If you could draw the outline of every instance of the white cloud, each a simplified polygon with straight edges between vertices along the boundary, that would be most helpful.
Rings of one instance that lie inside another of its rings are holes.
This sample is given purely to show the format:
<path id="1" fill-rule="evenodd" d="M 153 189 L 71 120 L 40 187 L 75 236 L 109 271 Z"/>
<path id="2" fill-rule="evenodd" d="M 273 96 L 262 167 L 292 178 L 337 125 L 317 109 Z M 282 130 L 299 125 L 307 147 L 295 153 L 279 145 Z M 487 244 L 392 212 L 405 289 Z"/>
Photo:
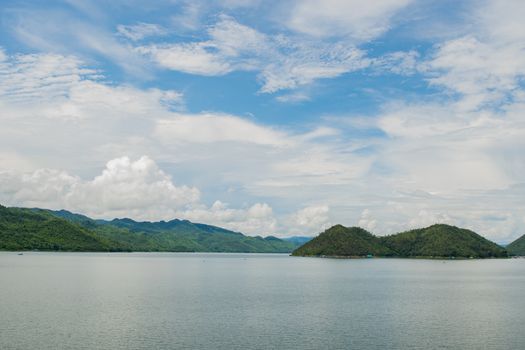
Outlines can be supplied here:
<path id="1" fill-rule="evenodd" d="M 253 235 L 267 235 L 275 233 L 277 222 L 274 217 L 272 208 L 267 203 L 257 203 L 247 208 L 233 209 L 220 201 L 216 201 L 210 208 L 200 202 L 200 192 L 196 187 L 176 186 L 169 175 L 162 171 L 151 158 L 144 156 L 134 161 L 127 157 L 118 158 L 108 161 L 101 174 L 87 181 L 63 171 L 51 169 L 39 169 L 30 173 L 0 172 L 0 202 L 7 205 L 71 210 L 96 218 L 129 217 L 138 220 L 169 220 L 177 218 L 212 224 Z"/>
<path id="2" fill-rule="evenodd" d="M 335 44 L 303 43 L 297 43 L 292 39 L 281 38 L 280 45 L 286 53 L 276 55 L 277 60 L 268 60 L 268 62 L 276 62 L 265 65 L 259 75 L 259 77 L 263 84 L 260 92 L 271 93 L 286 89 L 291 89 L 310 84 L 318 79 L 334 78 L 343 74 L 359 70 L 365 68 L 370 64 L 369 60 L 365 58 L 364 52 L 350 45 L 342 43 Z M 288 50 L 292 52 L 286 52 Z"/>
<path id="3" fill-rule="evenodd" d="M 39 169 L 33 172 L 22 174 L 12 171 L 7 171 L 0 172 L 0 182 L 2 190 L 0 192 L 0 198 L 2 202 L 8 205 L 13 205 L 31 207 L 38 207 L 42 206 L 46 207 L 59 208 L 63 205 L 66 197 L 70 192 L 71 188 L 78 182 L 78 178 L 70 175 L 66 172 L 53 169 Z"/>
<path id="4" fill-rule="evenodd" d="M 290 234 L 296 234 L 307 235 L 321 232 L 327 228 L 330 224 L 329 214 L 330 208 L 326 205 L 312 205 L 299 210 L 292 215 L 292 220 L 290 224 L 291 230 Z"/>
<path id="5" fill-rule="evenodd" d="M 276 100 L 283 103 L 290 103 L 294 104 L 295 103 L 299 103 L 311 100 L 310 96 L 306 94 L 302 93 L 294 92 L 296 93 L 284 94 L 277 97 L 276 96 Z"/>
<path id="6" fill-rule="evenodd" d="M 506 2 L 500 1 L 482 1 L 480 5 L 472 15 L 474 28 L 470 33 L 461 37 L 452 39 L 438 45 L 432 58 L 427 62 L 425 69 L 432 75 L 430 82 L 462 95 L 457 105 L 464 110 L 475 110 L 484 106 L 498 106 L 511 100 L 520 88 L 520 83 L 525 76 L 525 61 L 516 58 L 523 55 L 525 48 L 525 26 L 519 14 L 525 12 L 525 3 L 519 0 Z"/>
<path id="7" fill-rule="evenodd" d="M 171 19 L 175 31 L 190 31 L 197 30 L 201 25 L 202 16 L 204 11 L 207 7 L 202 3 L 194 1 L 185 1 L 181 8 L 180 12 L 172 16 Z"/>
<path id="8" fill-rule="evenodd" d="M 175 186 L 169 176 L 161 170 L 157 166 L 150 158 L 144 157 L 132 162 L 127 156 L 109 161 L 102 173 L 91 180 L 86 181 L 62 171 L 51 169 L 40 169 L 33 172 L 20 175 L 6 172 L 0 174 L 2 181 L 2 202 L 11 205 L 59 209 L 64 208 L 96 217 L 133 217 L 137 219 L 167 219 L 172 218 L 176 211 L 198 203 L 200 194 L 196 188 L 184 186 Z"/>
<path id="9" fill-rule="evenodd" d="M 377 225 L 377 221 L 372 215 L 369 209 L 364 209 L 358 222 L 358 226 L 363 228 L 371 232 L 373 232 Z"/>
<path id="10" fill-rule="evenodd" d="M 114 119 L 120 117 L 145 116 L 151 113 L 160 113 L 169 108 L 176 108 L 182 103 L 182 94 L 175 91 L 154 89 L 142 90 L 123 85 L 112 86 L 104 82 L 101 76 L 96 70 L 85 68 L 83 62 L 76 57 L 53 54 L 31 54 L 27 55 L 17 55 L 0 62 L 0 103 L 14 112 L 12 117 L 5 114 L 4 118 L 33 118 L 37 115 L 53 119 L 78 119 L 110 117 Z"/>
<path id="11" fill-rule="evenodd" d="M 251 143 L 262 145 L 280 146 L 284 146 L 290 143 L 285 134 L 281 132 L 275 131 L 267 127 L 260 126 L 252 122 L 236 116 L 220 114 L 206 113 L 196 115 L 186 114 L 172 114 L 170 119 L 163 119 L 157 121 L 154 133 L 160 139 L 167 144 L 174 143 L 203 143 L 228 142 Z"/>
<path id="12" fill-rule="evenodd" d="M 262 84 L 261 93 L 271 93 L 285 89 L 290 89 L 309 84 L 318 79 L 336 77 L 345 73 L 358 70 L 368 66 L 369 61 L 364 58 L 364 53 L 353 46 L 344 43 L 332 44 L 327 44 L 315 42 L 299 42 L 293 38 L 288 38 L 282 35 L 269 36 L 237 22 L 232 18 L 227 16 L 221 16 L 218 22 L 208 28 L 209 39 L 203 41 L 156 45 L 139 46 L 136 51 L 150 57 L 163 67 L 188 73 L 213 76 L 226 74 L 238 70 L 259 72 L 258 77 Z"/>
<path id="13" fill-rule="evenodd" d="M 417 216 L 410 219 L 409 223 L 409 227 L 412 229 L 430 226 L 437 223 L 442 224 L 454 224 L 453 219 L 445 213 L 434 212 L 430 212 L 424 209 L 418 212 Z"/>
<path id="14" fill-rule="evenodd" d="M 427 68 L 433 72 L 441 72 L 436 77 L 429 79 L 432 84 L 440 85 L 459 93 L 465 97 L 459 102 L 463 109 L 470 110 L 475 109 L 485 104 L 495 104 L 505 100 L 508 94 L 519 87 L 519 80 L 525 73 L 525 63 L 515 59 L 516 55 L 520 55 L 525 50 L 525 45 L 502 45 L 498 43 L 484 43 L 473 37 L 468 36 L 446 42 L 438 47 L 434 57 L 428 64 Z"/>
<path id="15" fill-rule="evenodd" d="M 236 209 L 229 208 L 228 205 L 220 201 L 216 201 L 210 208 L 203 207 L 190 210 L 178 212 L 178 216 L 185 218 L 194 222 L 203 222 L 227 228 L 236 231 L 242 232 L 251 235 L 257 235 L 264 236 L 276 234 L 277 225 L 277 221 L 274 216 L 272 208 L 267 203 L 257 203 L 248 208 Z"/>
<path id="16" fill-rule="evenodd" d="M 318 37 L 323 37 L 346 36 L 358 41 L 366 41 L 377 37 L 390 29 L 390 23 L 393 16 L 412 2 L 411 0 L 378 0 L 370 2 L 366 2 L 355 0 L 326 0 L 322 2 L 311 0 L 296 1 L 292 9 L 290 17 L 287 22 L 288 27 L 298 32 Z"/>
<path id="17" fill-rule="evenodd" d="M 137 49 L 140 53 L 149 55 L 160 65 L 168 69 L 180 71 L 187 73 L 212 76 L 223 75 L 232 71 L 232 68 L 228 62 L 218 55 L 212 53 L 209 49 L 215 47 L 207 43 L 188 43 L 186 44 L 158 45 L 154 45 L 146 47 L 141 47 Z"/>
<path id="18" fill-rule="evenodd" d="M 0 63 L 0 96 L 3 101 L 7 101 L 24 103 L 28 101 L 43 103 L 62 97 L 67 91 L 80 82 L 85 79 L 97 79 L 97 73 L 95 70 L 83 68 L 80 60 L 74 57 L 51 54 L 31 54 L 27 55 L 18 55 L 11 58 L 4 56 Z"/>
<path id="19" fill-rule="evenodd" d="M 171 179 L 166 173 L 159 169 L 154 161 L 147 157 L 143 157 L 133 162 L 127 156 L 109 161 L 102 173 L 91 181 L 77 185 L 67 199 L 69 206 L 76 208 L 83 208 L 83 212 L 91 213 L 97 216 L 103 215 L 122 216 L 127 214 L 135 217 L 166 218 L 172 217 L 174 210 L 197 203 L 200 196 L 199 190 L 193 187 L 182 186 L 178 187 L 173 184 Z"/>
<path id="20" fill-rule="evenodd" d="M 208 33 L 212 43 L 220 50 L 222 54 L 228 57 L 234 57 L 239 56 L 245 53 L 259 54 L 263 53 L 266 49 L 270 48 L 270 44 L 268 36 L 259 32 L 248 26 L 240 24 L 232 18 L 227 16 L 221 16 L 218 22 L 214 25 L 208 28 Z"/>
<path id="21" fill-rule="evenodd" d="M 0 137 L 4 158 L 11 161 L 4 164 L 4 170 L 12 163 L 24 164 L 24 170 L 51 167 L 59 168 L 66 164 L 68 168 L 86 168 L 86 164 L 116 157 L 124 153 L 137 157 L 145 152 L 151 152 L 152 142 L 148 140 L 145 131 L 152 128 L 156 119 L 167 115 L 182 105 L 182 95 L 176 91 L 153 89 L 138 89 L 130 86 L 110 84 L 104 81 L 96 70 L 86 68 L 78 58 L 53 54 L 13 55 L 0 63 Z M 89 152 L 78 152 L 78 150 L 89 150 Z"/>
<path id="22" fill-rule="evenodd" d="M 246 7 L 256 7 L 260 2 L 261 4 L 261 0 L 221 0 L 220 2 L 222 6 L 226 7 L 227 8 L 234 8 L 241 7 L 239 8 Z"/>
<path id="23" fill-rule="evenodd" d="M 167 34 L 167 31 L 162 26 L 155 24 L 139 22 L 139 23 L 132 25 L 117 25 L 117 33 L 131 40 L 135 41 L 139 41 L 145 38 L 153 36 L 161 36 Z"/>
<path id="24" fill-rule="evenodd" d="M 73 16 L 66 12 L 41 9 L 37 10 L 27 7 L 10 9 L 8 22 L 9 28 L 15 39 L 30 49 L 69 56 L 87 57 L 97 60 L 101 58 L 107 59 L 123 69 L 126 73 L 135 77 L 146 78 L 150 76 L 148 62 L 128 45 L 117 38 L 112 30 L 106 29 L 105 23 L 101 23 L 105 16 L 97 16 L 97 21 L 93 22 Z M 86 12 L 92 13 L 96 10 L 87 5 Z M 55 25 L 60 22 L 60 26 Z"/>
<path id="25" fill-rule="evenodd" d="M 404 186 L 442 193 L 463 189 L 492 189 L 508 187 L 518 179 L 509 175 L 508 169 L 500 163 L 502 140 L 505 134 L 509 135 L 506 141 L 516 146 L 522 144 L 519 134 L 525 135 L 525 129 L 518 124 L 502 119 L 497 114 L 479 113 L 464 113 L 456 106 L 447 106 L 427 104 L 402 107 L 386 113 L 378 121 L 378 126 L 392 138 L 388 143 L 388 148 L 381 157 L 381 161 L 393 168 L 403 180 Z"/>
<path id="26" fill-rule="evenodd" d="M 404 75 L 409 75 L 414 73 L 419 70 L 420 63 L 419 59 L 420 55 L 417 51 L 411 50 L 406 52 L 402 51 L 399 51 L 388 53 L 376 59 L 372 60 L 372 67 L 381 71 L 387 71 L 391 72 L 395 74 Z"/>

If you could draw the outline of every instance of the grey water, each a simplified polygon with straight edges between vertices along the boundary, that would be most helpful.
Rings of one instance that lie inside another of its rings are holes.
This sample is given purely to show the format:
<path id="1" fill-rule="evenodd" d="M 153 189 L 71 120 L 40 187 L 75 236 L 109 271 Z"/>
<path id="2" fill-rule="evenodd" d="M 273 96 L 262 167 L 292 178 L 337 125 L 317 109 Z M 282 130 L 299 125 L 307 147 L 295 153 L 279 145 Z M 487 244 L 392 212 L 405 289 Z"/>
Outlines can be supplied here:
<path id="1" fill-rule="evenodd" d="M 26 253 L 22 256 L 4 251 L 0 256 L 0 349 L 525 349 L 525 259 L 444 261 L 436 260 L 371 259 L 347 260 L 291 257 L 284 255 L 239 254 L 103 253 Z"/>

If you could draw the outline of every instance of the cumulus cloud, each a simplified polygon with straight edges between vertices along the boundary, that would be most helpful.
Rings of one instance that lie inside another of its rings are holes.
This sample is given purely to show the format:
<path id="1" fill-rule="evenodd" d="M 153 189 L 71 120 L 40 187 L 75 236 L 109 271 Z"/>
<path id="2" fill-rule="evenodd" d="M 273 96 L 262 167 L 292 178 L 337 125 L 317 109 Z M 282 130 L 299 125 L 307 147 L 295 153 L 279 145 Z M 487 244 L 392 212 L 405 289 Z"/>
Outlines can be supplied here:
<path id="1" fill-rule="evenodd" d="M 377 220 L 373 218 L 373 217 L 369 209 L 364 209 L 359 220 L 357 225 L 369 231 L 373 232 L 377 225 Z"/>
<path id="2" fill-rule="evenodd" d="M 196 222 L 203 222 L 228 228 L 232 230 L 241 232 L 252 235 L 259 235 L 264 236 L 276 234 L 277 225 L 277 221 L 274 216 L 272 208 L 266 203 L 257 203 L 248 208 L 232 209 L 227 204 L 220 201 L 215 201 L 212 206 L 208 208 L 203 206 L 189 210 L 177 212 L 178 216 Z"/>
<path id="3" fill-rule="evenodd" d="M 53 169 L 39 169 L 33 172 L 21 174 L 13 171 L 4 171 L 0 172 L 0 182 L 2 190 L 0 196 L 2 203 L 9 205 L 14 205 L 32 207 L 38 207 L 40 206 L 60 209 L 63 205 L 66 197 L 74 186 L 80 180 L 76 177 L 70 175 L 66 172 Z"/>
<path id="4" fill-rule="evenodd" d="M 169 176 L 157 167 L 156 163 L 148 157 L 144 157 L 132 162 L 127 156 L 109 161 L 101 174 L 90 181 L 76 185 L 71 194 L 66 197 L 69 205 L 75 208 L 84 208 L 83 212 L 87 212 L 97 216 L 105 215 L 118 216 L 131 215 L 135 217 L 166 218 L 172 217 L 175 210 L 197 203 L 200 197 L 200 191 L 194 187 L 180 186 L 175 186 Z"/>
<path id="5" fill-rule="evenodd" d="M 258 203 L 246 208 L 235 209 L 220 201 L 215 201 L 209 208 L 200 201 L 200 191 L 194 187 L 175 185 L 170 176 L 160 169 L 151 158 L 144 156 L 134 161 L 127 156 L 108 161 L 101 174 L 90 180 L 85 180 L 62 171 L 53 169 L 39 169 L 31 173 L 0 172 L 0 201 L 6 205 L 72 210 L 96 218 L 129 217 L 138 220 L 169 220 L 177 218 L 213 224 L 252 235 L 267 235 L 276 233 L 277 223 L 272 209 L 267 203 Z"/>
<path id="6" fill-rule="evenodd" d="M 324 231 L 330 224 L 329 214 L 330 208 L 326 205 L 314 205 L 303 208 L 292 214 L 290 226 L 292 229 L 291 233 L 305 235 L 313 234 Z"/>
<path id="7" fill-rule="evenodd" d="M 163 219 L 172 218 L 176 211 L 197 203 L 200 197 L 200 193 L 195 187 L 175 186 L 169 176 L 157 167 L 157 165 L 147 156 L 132 162 L 127 156 L 109 161 L 102 173 L 91 180 L 85 181 L 78 177 L 70 175 L 66 172 L 52 169 L 40 169 L 33 172 L 20 175 L 7 172 L 3 172 L 0 177 L 3 183 L 2 200 L 5 204 L 33 207 L 39 207 L 59 209 L 65 208 L 97 217 L 120 217 L 129 216 L 139 219 Z"/>

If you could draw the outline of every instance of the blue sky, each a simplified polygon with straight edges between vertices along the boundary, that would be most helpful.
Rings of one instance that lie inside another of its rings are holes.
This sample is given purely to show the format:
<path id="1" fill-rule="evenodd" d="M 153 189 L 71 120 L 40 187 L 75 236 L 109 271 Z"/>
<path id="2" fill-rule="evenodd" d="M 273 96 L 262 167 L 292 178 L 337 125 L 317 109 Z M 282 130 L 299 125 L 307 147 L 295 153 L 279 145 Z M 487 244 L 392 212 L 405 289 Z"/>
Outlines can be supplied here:
<path id="1" fill-rule="evenodd" d="M 214 1 L 38 1 L 6 0 L 0 8 L 0 152 L 0 202 L 7 205 L 64 208 L 96 217 L 130 217 L 141 220 L 182 218 L 219 225 L 254 235 L 312 235 L 332 224 L 359 225 L 381 235 L 440 222 L 466 226 L 503 243 L 525 232 L 524 160 L 525 62 L 525 29 L 520 16 L 525 10 L 522 1 L 442 1 L 382 0 L 366 3 L 351 0 L 299 1 L 218 0 Z"/>

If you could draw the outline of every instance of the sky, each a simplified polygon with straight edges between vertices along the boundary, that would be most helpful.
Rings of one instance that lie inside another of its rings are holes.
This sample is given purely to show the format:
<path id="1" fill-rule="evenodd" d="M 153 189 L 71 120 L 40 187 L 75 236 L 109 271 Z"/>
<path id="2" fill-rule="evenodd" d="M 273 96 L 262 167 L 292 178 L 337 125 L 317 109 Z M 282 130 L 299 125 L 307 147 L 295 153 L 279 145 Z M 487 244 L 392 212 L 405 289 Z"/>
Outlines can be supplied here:
<path id="1" fill-rule="evenodd" d="M 525 2 L 520 0 L 378 0 L 365 2 L 354 0 L 206 0 L 91 0 L 2 0 L 0 4 L 0 203 L 5 205 L 69 210 L 97 218 L 129 217 L 138 220 L 168 220 L 176 218 L 217 225 L 252 235 L 313 235 L 332 225 L 360 226 L 380 236 L 442 222 L 468 228 L 502 244 L 525 234 Z"/>

